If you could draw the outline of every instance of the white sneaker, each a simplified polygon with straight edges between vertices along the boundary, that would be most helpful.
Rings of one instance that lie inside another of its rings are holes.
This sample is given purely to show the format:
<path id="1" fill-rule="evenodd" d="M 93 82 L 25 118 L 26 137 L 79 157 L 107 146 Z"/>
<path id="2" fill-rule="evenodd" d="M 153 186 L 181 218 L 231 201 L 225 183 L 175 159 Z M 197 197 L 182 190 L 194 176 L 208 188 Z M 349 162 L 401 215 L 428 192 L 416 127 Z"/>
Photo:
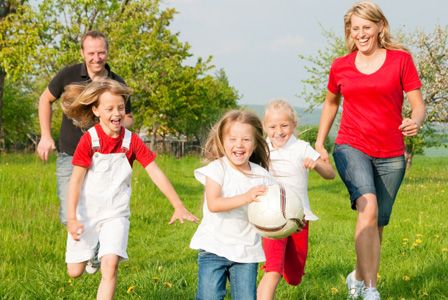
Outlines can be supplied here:
<path id="1" fill-rule="evenodd" d="M 348 299 L 356 299 L 361 296 L 364 289 L 365 289 L 364 282 L 362 281 L 357 280 L 355 276 L 355 271 L 357 270 L 355 270 L 348 274 L 348 275 L 346 279 L 346 282 L 348 290 Z"/>
<path id="2" fill-rule="evenodd" d="M 364 300 L 381 300 L 380 295 L 377 289 L 372 287 L 368 288 L 365 288 L 362 295 Z"/>
<path id="3" fill-rule="evenodd" d="M 99 243 L 98 243 L 94 251 L 94 255 L 91 259 L 87 261 L 85 269 L 85 272 L 89 274 L 95 274 L 98 270 L 100 266 L 100 260 L 98 259 Z"/>

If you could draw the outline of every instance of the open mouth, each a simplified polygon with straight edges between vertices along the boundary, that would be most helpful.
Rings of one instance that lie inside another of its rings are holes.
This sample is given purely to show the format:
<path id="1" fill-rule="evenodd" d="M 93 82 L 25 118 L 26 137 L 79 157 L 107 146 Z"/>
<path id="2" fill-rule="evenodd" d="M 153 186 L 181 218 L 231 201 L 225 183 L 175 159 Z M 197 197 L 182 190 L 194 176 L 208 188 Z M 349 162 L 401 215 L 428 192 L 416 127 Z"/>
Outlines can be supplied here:
<path id="1" fill-rule="evenodd" d="M 238 159 L 243 159 L 245 155 L 245 151 L 234 151 L 233 154 L 233 156 L 237 158 Z"/>
<path id="2" fill-rule="evenodd" d="M 111 120 L 111 123 L 115 126 L 121 126 L 121 119 L 117 120 Z"/>
<path id="3" fill-rule="evenodd" d="M 274 137 L 274 140 L 277 141 L 283 141 L 285 138 L 285 136 L 281 135 Z"/>
<path id="4" fill-rule="evenodd" d="M 362 46 L 366 46 L 368 44 L 369 40 L 370 39 L 358 39 L 359 44 Z"/>

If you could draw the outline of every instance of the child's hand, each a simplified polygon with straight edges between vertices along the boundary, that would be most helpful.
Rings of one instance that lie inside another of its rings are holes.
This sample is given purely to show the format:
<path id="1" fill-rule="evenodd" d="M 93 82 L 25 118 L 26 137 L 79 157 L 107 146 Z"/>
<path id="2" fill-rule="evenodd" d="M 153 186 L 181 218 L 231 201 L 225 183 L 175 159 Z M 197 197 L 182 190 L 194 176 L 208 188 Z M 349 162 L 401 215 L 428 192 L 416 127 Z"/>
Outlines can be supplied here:
<path id="1" fill-rule="evenodd" d="M 268 188 L 264 185 L 259 185 L 251 188 L 249 191 L 244 194 L 246 198 L 246 203 L 248 204 L 252 202 L 257 201 L 257 197 L 266 193 L 267 189 Z"/>
<path id="2" fill-rule="evenodd" d="M 303 164 L 306 169 L 309 169 L 314 170 L 317 164 L 317 160 L 314 160 L 308 157 L 307 157 L 303 160 Z"/>
<path id="3" fill-rule="evenodd" d="M 323 161 L 328 162 L 329 160 L 329 155 L 327 151 L 324 146 L 320 146 L 316 144 L 315 149 L 318 153 L 319 151 L 320 157 Z"/>
<path id="4" fill-rule="evenodd" d="M 303 218 L 304 219 L 299 220 L 301 219 L 297 220 L 298 228 L 297 232 L 298 230 L 298 232 L 302 230 L 306 226 L 307 222 L 305 219 L 305 215 Z"/>
<path id="5" fill-rule="evenodd" d="M 84 226 L 75 219 L 69 219 L 67 222 L 67 229 L 70 234 L 75 241 L 79 241 L 80 237 L 84 230 Z"/>
<path id="6" fill-rule="evenodd" d="M 170 220 L 169 224 L 173 224 L 178 219 L 181 224 L 183 224 L 185 219 L 186 220 L 196 223 L 198 223 L 199 219 L 188 211 L 184 206 L 180 206 L 176 208 Z"/>

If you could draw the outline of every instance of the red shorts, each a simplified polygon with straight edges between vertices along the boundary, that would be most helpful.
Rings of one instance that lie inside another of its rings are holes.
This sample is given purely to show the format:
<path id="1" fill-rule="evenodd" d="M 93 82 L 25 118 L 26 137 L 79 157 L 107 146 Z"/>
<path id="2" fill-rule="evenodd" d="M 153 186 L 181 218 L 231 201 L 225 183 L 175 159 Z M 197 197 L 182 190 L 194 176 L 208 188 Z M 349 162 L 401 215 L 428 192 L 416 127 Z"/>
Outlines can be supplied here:
<path id="1" fill-rule="evenodd" d="M 301 283 L 304 272 L 308 249 L 308 221 L 305 227 L 300 231 L 286 238 L 280 239 L 275 239 L 263 238 L 262 243 L 266 258 L 266 262 L 263 268 L 265 272 L 275 272 L 280 273 L 288 284 L 293 285 L 297 285 Z"/>

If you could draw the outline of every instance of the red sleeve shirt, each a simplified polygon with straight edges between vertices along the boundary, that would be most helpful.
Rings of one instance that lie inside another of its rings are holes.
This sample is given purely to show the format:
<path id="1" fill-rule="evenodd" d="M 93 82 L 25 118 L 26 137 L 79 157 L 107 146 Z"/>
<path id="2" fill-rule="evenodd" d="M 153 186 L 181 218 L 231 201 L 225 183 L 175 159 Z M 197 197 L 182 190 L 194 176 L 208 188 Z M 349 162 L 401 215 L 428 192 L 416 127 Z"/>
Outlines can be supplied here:
<path id="1" fill-rule="evenodd" d="M 336 140 L 336 144 L 347 144 L 373 157 L 384 158 L 399 156 L 404 153 L 403 135 L 398 128 L 402 121 L 402 109 L 404 93 L 421 88 L 421 83 L 410 53 L 399 50 L 387 50 L 385 62 L 376 72 L 367 75 L 358 71 L 355 64 L 356 51 L 335 60 L 331 66 L 328 85 L 328 90 L 334 94 L 341 94 L 343 98 L 343 106 L 341 123 Z"/>
<path id="2" fill-rule="evenodd" d="M 131 166 L 135 160 L 139 161 L 144 168 L 156 159 L 156 154 L 149 150 L 147 147 L 137 134 L 132 133 L 131 139 L 130 148 L 126 153 L 128 159 Z M 92 157 L 94 153 L 92 147 L 91 136 L 87 131 L 80 139 L 73 157 L 72 164 L 78 166 L 89 168 L 91 164 Z M 114 138 L 107 135 L 98 123 L 95 127 L 97 131 L 100 142 L 100 148 L 96 151 L 103 154 L 118 153 L 122 153 L 122 143 L 125 131 L 123 127 L 119 137 Z"/>

